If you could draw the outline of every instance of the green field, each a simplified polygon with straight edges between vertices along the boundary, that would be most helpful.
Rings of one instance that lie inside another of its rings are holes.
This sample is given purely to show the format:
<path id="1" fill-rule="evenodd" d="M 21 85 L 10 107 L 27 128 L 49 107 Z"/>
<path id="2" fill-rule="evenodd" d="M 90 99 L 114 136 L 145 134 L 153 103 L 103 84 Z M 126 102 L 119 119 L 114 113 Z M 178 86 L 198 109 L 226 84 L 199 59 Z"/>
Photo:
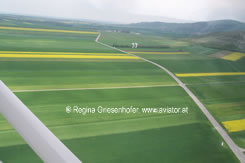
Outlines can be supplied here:
<path id="1" fill-rule="evenodd" d="M 0 66 L 1 68 L 0 72 L 2 80 L 8 84 L 8 86 L 14 90 L 39 89 L 83 88 L 111 87 L 120 86 L 126 86 L 169 85 L 175 85 L 176 83 L 168 76 L 160 70 L 149 64 L 142 62 L 108 61 L 104 62 L 100 61 L 84 61 L 80 62 L 76 61 L 33 61 L 3 61 Z"/>
<path id="2" fill-rule="evenodd" d="M 74 154 L 84 162 L 90 163 L 159 162 L 204 163 L 208 162 L 223 163 L 239 162 L 226 145 L 221 147 L 222 139 L 183 89 L 176 85 L 175 81 L 163 71 L 155 66 L 141 60 L 131 60 L 83 59 L 79 60 L 73 59 L 65 60 L 41 59 L 0 58 L 0 78 L 31 110 L 63 143 L 69 147 Z M 0 30 L 0 51 L 9 51 L 50 52 L 111 53 L 121 53 L 98 44 L 94 41 L 95 35 L 84 35 L 26 31 Z M 169 51 L 187 51 L 192 53 L 187 55 L 163 55 L 141 54 L 139 55 L 168 67 L 173 73 L 216 71 L 233 71 L 226 65 L 233 65 L 217 59 L 208 58 L 208 54 L 218 51 L 217 50 L 190 45 L 184 42 L 151 36 L 142 36 L 138 37 L 121 34 L 103 33 L 101 40 L 112 44 L 116 41 L 130 44 L 132 37 L 136 40 L 146 39 L 150 42 L 156 38 L 159 43 L 165 40 L 164 44 L 170 46 Z M 41 161 L 4 118 L 0 116 L 0 159 L 4 162 L 18 162 L 24 163 Z M 103 106 L 108 107 L 157 107 L 189 107 L 189 114 L 172 114 L 144 113 L 128 114 L 124 113 L 118 114 L 89 114 L 85 115 L 74 113 L 67 114 L 65 110 L 66 106 L 93 107 Z M 229 114 L 219 113 L 217 109 L 212 110 L 209 106 L 220 102 L 216 100 L 208 104 L 197 91 L 202 88 L 197 85 L 189 86 L 193 91 L 208 107 L 218 120 L 224 120 Z M 184 83 L 193 84 L 207 81 L 200 78 L 191 80 L 191 78 L 183 79 Z M 235 86 L 229 89 L 241 91 L 241 93 L 236 95 L 238 102 L 244 98 L 244 93 Z M 216 94 L 210 84 L 210 88 L 204 90 L 205 95 L 211 92 L 215 96 Z M 232 108 L 233 117 L 238 118 Z M 143 49 L 149 52 L 153 49 Z M 71 90 L 78 88 L 85 90 Z M 147 41 L 141 42 L 147 45 Z M 125 87 L 137 87 L 135 88 L 123 88 Z M 240 136 L 235 134 L 234 138 Z M 211 66 L 217 63 L 218 66 Z M 197 66 L 194 71 L 193 66 Z M 113 89 L 109 87 L 118 87 Z M 220 90 L 224 89 L 215 87 Z M 241 81 L 245 79 L 241 77 Z"/>
<path id="3" fill-rule="evenodd" d="M 97 36 L 98 35 L 78 34 L 61 33 L 47 32 L 22 31 L 14 30 L 0 30 L 0 47 L 1 51 L 18 51 L 43 52 L 41 51 L 48 52 L 95 52 L 103 53 L 104 52 L 109 53 L 113 53 L 117 52 L 117 51 L 103 47 L 103 46 L 95 43 L 94 41 Z"/>
<path id="4" fill-rule="evenodd" d="M 245 76 L 216 76 L 212 77 L 196 77 L 180 78 L 206 106 L 212 114 L 220 123 L 224 121 L 244 119 L 245 114 L 244 110 L 245 90 Z M 167 51 L 180 51 L 178 50 L 185 51 L 192 53 L 189 55 L 169 55 L 147 54 L 135 54 L 137 55 L 151 60 L 164 66 L 174 73 L 201 73 L 224 72 L 245 72 L 245 57 L 237 61 L 231 61 L 225 60 L 218 58 L 210 57 L 210 55 L 215 53 L 220 50 L 208 48 L 193 44 L 193 45 L 182 47 L 182 46 L 170 48 L 173 49 Z M 244 131 L 239 131 L 241 132 L 229 133 L 235 142 L 240 146 L 244 148 L 245 146 L 245 138 Z M 144 51 L 153 51 L 150 49 L 144 49 Z M 139 49 L 135 51 L 140 51 L 143 49 Z M 120 36 L 124 38 L 123 39 L 128 37 Z M 120 37 L 116 38 L 120 40 Z"/>
<path id="5" fill-rule="evenodd" d="M 206 162 L 205 160 L 217 162 L 231 162 L 234 158 L 228 149 L 220 146 L 222 140 L 210 126 L 199 110 L 181 88 L 177 87 L 160 87 L 158 88 L 140 88 L 128 89 L 106 90 L 66 91 L 58 92 L 44 92 L 22 93 L 17 93 L 17 96 L 51 129 L 79 158 L 88 162 L 112 162 L 125 159 L 130 162 L 145 160 L 152 161 L 159 161 L 163 159 L 161 155 L 156 154 L 164 152 L 171 154 L 171 157 L 164 158 L 169 162 L 176 161 L 176 157 L 181 155 L 186 162 L 195 162 L 201 157 L 205 158 L 201 162 Z M 64 109 L 68 105 L 72 106 L 77 105 L 83 107 L 95 107 L 100 105 L 110 107 L 116 107 L 133 105 L 139 107 L 152 107 L 169 106 L 174 104 L 175 107 L 188 106 L 190 109 L 189 114 L 179 114 L 175 115 L 161 114 L 119 114 L 115 115 L 101 114 L 92 114 L 84 116 L 80 114 L 67 114 Z M 8 155 L 1 151 L 1 158 L 12 159 L 25 162 L 29 159 L 32 160 L 35 155 L 28 148 L 20 137 L 12 129 L 5 121 L 1 121 L 2 131 L 0 132 L 1 140 L 7 140 L 0 143 L 0 150 L 7 150 Z M 211 148 L 215 154 L 214 156 L 207 159 L 206 154 L 200 146 L 202 146 L 205 141 L 205 148 Z M 8 157 L 13 153 L 20 150 L 21 148 L 23 152 L 20 157 Z M 144 150 L 149 152 L 145 159 L 141 157 L 137 158 Z M 115 150 L 118 151 L 117 156 L 109 157 L 111 152 Z M 186 149 L 191 150 L 180 150 L 179 145 Z M 93 157 L 94 153 L 99 153 L 98 157 Z M 174 97 L 181 96 L 181 100 Z M 162 92 L 168 92 L 168 94 L 162 94 Z M 191 158 L 193 154 L 197 158 Z M 177 148 L 177 152 L 172 152 Z M 125 154 L 129 157 L 124 158 Z"/>
<path id="6" fill-rule="evenodd" d="M 131 46 L 132 41 L 133 42 L 137 42 L 139 45 L 146 46 L 164 46 L 171 47 L 182 46 L 186 46 L 190 43 L 184 41 L 174 40 L 176 39 L 171 39 L 167 37 L 163 37 L 148 35 L 137 33 L 130 33 L 110 32 L 103 32 L 102 35 L 101 40 L 105 43 L 113 45 L 113 44 L 120 45 L 126 45 Z M 156 50 L 156 48 L 153 48 L 151 49 Z"/>

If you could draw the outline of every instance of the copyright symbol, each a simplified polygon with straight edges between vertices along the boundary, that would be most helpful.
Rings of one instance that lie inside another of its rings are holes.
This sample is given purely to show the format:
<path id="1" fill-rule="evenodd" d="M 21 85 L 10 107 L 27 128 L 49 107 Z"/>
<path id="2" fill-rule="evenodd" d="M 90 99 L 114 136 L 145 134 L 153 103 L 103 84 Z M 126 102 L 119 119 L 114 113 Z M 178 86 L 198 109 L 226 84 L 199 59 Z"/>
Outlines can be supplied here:
<path id="1" fill-rule="evenodd" d="M 67 106 L 66 108 L 66 112 L 69 113 L 71 113 L 71 106 Z"/>

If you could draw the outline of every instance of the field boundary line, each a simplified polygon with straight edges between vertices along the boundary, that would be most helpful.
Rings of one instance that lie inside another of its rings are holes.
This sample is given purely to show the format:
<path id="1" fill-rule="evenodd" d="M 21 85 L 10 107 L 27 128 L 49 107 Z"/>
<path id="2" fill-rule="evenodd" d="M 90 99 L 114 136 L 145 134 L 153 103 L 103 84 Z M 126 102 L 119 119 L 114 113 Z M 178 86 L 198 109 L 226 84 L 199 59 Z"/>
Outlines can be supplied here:
<path id="1" fill-rule="evenodd" d="M 175 84 L 177 85 L 172 84 L 174 85 L 152 85 L 146 86 L 148 85 L 142 86 L 133 86 L 117 87 L 106 87 L 90 88 L 75 88 L 59 89 L 48 89 L 32 90 L 13 90 L 12 92 L 16 93 L 27 92 L 43 92 L 60 91 L 71 91 L 88 90 L 98 90 L 115 89 L 125 89 L 130 88 L 128 89 L 133 88 L 147 88 L 164 87 L 175 87 L 180 85 Z"/>
<path id="2" fill-rule="evenodd" d="M 223 128 L 215 119 L 207 109 L 201 102 L 190 90 L 182 81 L 166 68 L 159 64 L 144 58 L 127 52 L 117 48 L 111 46 L 106 44 L 99 41 L 100 36 L 101 38 L 101 34 L 99 31 L 99 35 L 97 37 L 95 41 L 100 44 L 113 49 L 120 51 L 129 55 L 135 56 L 145 61 L 154 65 L 163 70 L 168 74 L 177 82 L 179 86 L 183 88 L 185 91 L 193 100 L 201 110 L 213 126 L 223 139 L 241 163 L 245 163 L 245 156 L 241 150 L 233 141 L 227 133 Z"/>

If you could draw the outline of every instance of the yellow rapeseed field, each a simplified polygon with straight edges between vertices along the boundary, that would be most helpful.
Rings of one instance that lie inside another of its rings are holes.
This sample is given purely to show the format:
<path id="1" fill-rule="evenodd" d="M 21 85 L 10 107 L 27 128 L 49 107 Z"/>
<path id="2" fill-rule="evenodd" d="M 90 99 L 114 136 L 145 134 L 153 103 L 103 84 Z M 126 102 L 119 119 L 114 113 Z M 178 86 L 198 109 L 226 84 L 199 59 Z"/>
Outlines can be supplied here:
<path id="1" fill-rule="evenodd" d="M 0 26 L 0 29 L 9 30 L 17 30 L 32 31 L 47 32 L 55 32 L 66 33 L 70 33 L 85 34 L 98 34 L 98 32 L 81 31 L 66 30 L 50 29 L 46 29 L 34 28 L 30 28 L 16 27 L 12 27 Z"/>
<path id="2" fill-rule="evenodd" d="M 245 56 L 245 53 L 233 52 L 235 53 L 232 53 L 221 58 L 223 59 L 232 61 L 236 61 L 240 59 Z"/>
<path id="3" fill-rule="evenodd" d="M 244 131 L 245 129 L 245 119 L 240 119 L 242 120 L 235 120 L 222 122 L 226 129 L 230 132 L 235 132 Z"/>
<path id="4" fill-rule="evenodd" d="M 178 77 L 194 77 L 209 76 L 228 76 L 241 75 L 245 75 L 245 72 L 219 72 L 215 73 L 190 73 L 174 74 Z"/>
<path id="5" fill-rule="evenodd" d="M 188 52 L 141 52 L 137 51 L 139 52 L 132 51 L 128 53 L 139 54 L 191 54 Z"/>
<path id="6" fill-rule="evenodd" d="M 139 58 L 132 56 L 110 56 L 94 55 L 52 55 L 54 54 L 50 55 L 48 55 L 42 54 L 44 55 L 36 54 L 0 54 L 0 58 L 57 58 L 57 59 L 61 58 L 65 59 L 63 58 L 70 59 L 139 59 Z"/>

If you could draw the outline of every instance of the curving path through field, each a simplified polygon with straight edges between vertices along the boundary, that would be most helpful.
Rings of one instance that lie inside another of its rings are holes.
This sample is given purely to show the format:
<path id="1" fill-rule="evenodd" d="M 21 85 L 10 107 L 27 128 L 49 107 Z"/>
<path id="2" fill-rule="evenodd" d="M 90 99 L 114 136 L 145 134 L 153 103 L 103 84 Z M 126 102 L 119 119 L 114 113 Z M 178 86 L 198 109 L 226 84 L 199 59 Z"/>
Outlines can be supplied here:
<path id="1" fill-rule="evenodd" d="M 114 49 L 126 54 L 137 57 L 145 61 L 154 65 L 168 73 L 178 84 L 179 86 L 183 88 L 186 92 L 193 100 L 198 106 L 204 114 L 208 119 L 213 126 L 222 137 L 226 143 L 230 148 L 236 156 L 240 161 L 241 163 L 245 163 L 245 156 L 243 153 L 244 151 L 236 145 L 230 137 L 222 127 L 209 112 L 207 109 L 200 101 L 189 89 L 184 83 L 171 72 L 167 69 L 159 64 L 139 56 L 127 52 L 117 48 L 111 46 L 101 42 L 99 40 L 101 36 L 101 34 L 100 32 L 95 41 L 100 44 L 107 47 Z"/>

